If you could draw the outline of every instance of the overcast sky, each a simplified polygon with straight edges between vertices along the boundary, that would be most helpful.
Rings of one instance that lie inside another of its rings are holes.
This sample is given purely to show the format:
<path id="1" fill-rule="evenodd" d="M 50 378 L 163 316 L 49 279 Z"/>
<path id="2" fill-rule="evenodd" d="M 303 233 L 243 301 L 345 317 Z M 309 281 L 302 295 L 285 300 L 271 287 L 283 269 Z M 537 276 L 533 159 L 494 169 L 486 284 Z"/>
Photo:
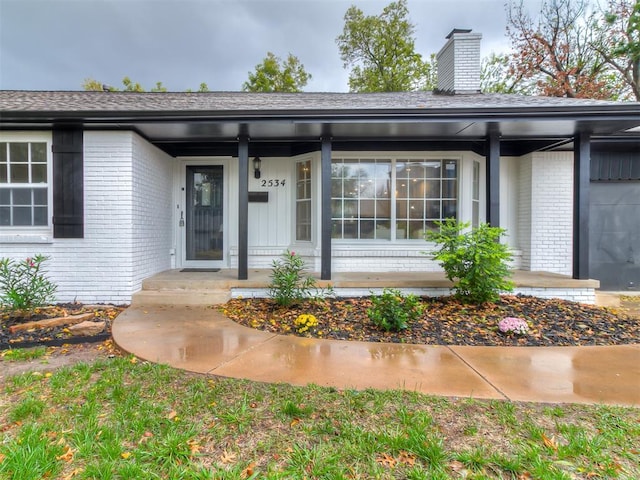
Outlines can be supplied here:
<path id="1" fill-rule="evenodd" d="M 284 59 L 289 52 L 298 57 L 312 77 L 305 91 L 348 91 L 348 72 L 343 68 L 335 41 L 344 26 L 343 16 L 350 5 L 355 4 L 368 15 L 376 15 L 391 1 L 365 0 L 0 0 L 0 89 L 55 90 L 80 90 L 84 79 L 89 77 L 119 88 L 125 75 L 149 89 L 159 80 L 171 91 L 196 90 L 201 82 L 206 82 L 211 90 L 229 91 L 240 90 L 248 75 L 269 51 Z M 468 28 L 483 34 L 482 55 L 507 51 L 505 0 L 409 0 L 410 19 L 416 26 L 416 48 L 424 57 L 436 52 L 444 45 L 446 35 L 454 28 Z M 527 0 L 532 9 L 540 2 Z"/>

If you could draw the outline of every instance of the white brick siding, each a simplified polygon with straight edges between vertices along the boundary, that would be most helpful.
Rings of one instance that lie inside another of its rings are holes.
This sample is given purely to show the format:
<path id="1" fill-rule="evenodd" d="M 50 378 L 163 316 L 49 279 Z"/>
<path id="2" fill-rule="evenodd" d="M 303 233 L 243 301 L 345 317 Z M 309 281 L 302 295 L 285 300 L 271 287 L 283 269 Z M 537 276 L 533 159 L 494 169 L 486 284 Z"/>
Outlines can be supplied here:
<path id="1" fill-rule="evenodd" d="M 439 91 L 451 93 L 476 93 L 480 91 L 480 42 L 483 35 L 476 33 L 455 33 L 437 54 L 437 71 L 438 83 L 437 87 Z"/>
<path id="2" fill-rule="evenodd" d="M 592 288 L 569 288 L 565 289 L 551 288 L 520 287 L 509 294 L 519 294 L 549 299 L 555 298 L 587 304 L 595 304 L 595 290 Z M 365 297 L 373 295 L 380 295 L 384 290 L 380 288 L 334 288 L 333 290 L 336 297 Z M 412 294 L 427 297 L 436 297 L 447 296 L 452 292 L 447 288 L 442 288 L 435 287 L 431 288 L 398 288 L 405 294 Z M 268 290 L 265 288 L 231 288 L 231 298 L 268 298 Z"/>
<path id="3" fill-rule="evenodd" d="M 147 144 L 132 132 L 84 132 L 84 239 L 54 239 L 51 232 L 47 235 L 13 237 L 3 234 L 0 249 L 0 256 L 20 259 L 32 256 L 38 253 L 51 257 L 45 265 L 49 278 L 58 285 L 57 300 L 62 301 L 129 303 L 132 295 L 140 286 L 140 277 L 168 268 L 169 247 L 165 238 L 160 238 L 161 229 L 170 237 L 170 228 L 158 221 L 159 212 L 168 204 L 163 194 L 171 195 L 171 172 L 165 168 L 169 157 Z M 166 191 L 153 193 L 151 186 L 143 186 L 141 182 L 133 186 L 134 170 L 140 179 L 143 173 L 154 179 L 154 187 L 166 187 Z M 143 244 L 139 238 L 149 233 L 147 241 Z M 166 260 L 161 260 L 163 250 Z M 139 159 L 142 165 L 134 165 Z"/>
<path id="4" fill-rule="evenodd" d="M 571 152 L 534 153 L 522 158 L 520 167 L 519 180 L 520 185 L 518 234 L 522 250 L 522 268 L 534 271 L 546 271 L 568 275 L 572 275 L 573 201 L 573 158 Z"/>
<path id="5" fill-rule="evenodd" d="M 170 157 L 138 136 L 133 134 L 133 225 L 132 238 L 133 292 L 140 290 L 142 280 L 158 272 L 171 268 L 172 229 L 174 228 L 173 210 L 173 163 Z"/>

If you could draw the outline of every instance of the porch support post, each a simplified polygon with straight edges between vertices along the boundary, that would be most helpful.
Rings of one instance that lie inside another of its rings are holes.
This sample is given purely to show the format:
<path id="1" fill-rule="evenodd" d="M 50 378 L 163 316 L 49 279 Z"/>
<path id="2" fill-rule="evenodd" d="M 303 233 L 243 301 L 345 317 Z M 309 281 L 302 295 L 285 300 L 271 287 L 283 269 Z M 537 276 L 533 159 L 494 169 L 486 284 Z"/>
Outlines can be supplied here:
<path id="1" fill-rule="evenodd" d="M 589 201 L 590 179 L 590 132 L 578 132 L 574 137 L 574 175 L 573 198 L 573 279 L 589 279 Z"/>
<path id="2" fill-rule="evenodd" d="M 486 144 L 486 223 L 494 227 L 500 227 L 500 133 L 496 126 L 490 124 Z"/>
<path id="3" fill-rule="evenodd" d="M 332 275 L 331 268 L 331 172 L 331 138 L 324 136 L 321 139 L 321 280 L 330 280 Z"/>
<path id="4" fill-rule="evenodd" d="M 249 140 L 247 136 L 241 136 L 238 140 L 238 159 L 239 163 L 238 174 L 238 189 L 239 193 L 238 214 L 238 280 L 246 280 L 248 277 L 248 170 L 249 166 L 248 145 Z"/>

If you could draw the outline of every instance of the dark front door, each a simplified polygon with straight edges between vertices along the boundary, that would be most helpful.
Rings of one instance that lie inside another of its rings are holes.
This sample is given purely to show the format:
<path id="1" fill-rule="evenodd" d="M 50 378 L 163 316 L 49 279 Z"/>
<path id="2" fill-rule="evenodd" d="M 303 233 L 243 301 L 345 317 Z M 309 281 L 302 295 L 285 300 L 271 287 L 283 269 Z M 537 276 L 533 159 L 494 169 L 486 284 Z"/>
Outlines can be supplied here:
<path id="1" fill-rule="evenodd" d="M 220 262 L 224 261 L 223 200 L 223 165 L 199 166 L 186 166 L 186 195 L 185 242 L 186 246 L 185 257 L 186 262 Z"/>

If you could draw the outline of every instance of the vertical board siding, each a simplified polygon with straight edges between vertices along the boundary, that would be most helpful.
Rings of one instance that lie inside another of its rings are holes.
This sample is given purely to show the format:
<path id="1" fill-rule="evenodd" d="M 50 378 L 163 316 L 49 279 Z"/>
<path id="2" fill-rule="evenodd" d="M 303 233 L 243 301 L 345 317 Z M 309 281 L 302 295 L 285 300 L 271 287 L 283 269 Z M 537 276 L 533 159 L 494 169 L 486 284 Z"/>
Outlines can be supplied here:
<path id="1" fill-rule="evenodd" d="M 640 180 L 640 154 L 636 152 L 592 152 L 590 175 L 591 181 L 621 181 Z"/>

